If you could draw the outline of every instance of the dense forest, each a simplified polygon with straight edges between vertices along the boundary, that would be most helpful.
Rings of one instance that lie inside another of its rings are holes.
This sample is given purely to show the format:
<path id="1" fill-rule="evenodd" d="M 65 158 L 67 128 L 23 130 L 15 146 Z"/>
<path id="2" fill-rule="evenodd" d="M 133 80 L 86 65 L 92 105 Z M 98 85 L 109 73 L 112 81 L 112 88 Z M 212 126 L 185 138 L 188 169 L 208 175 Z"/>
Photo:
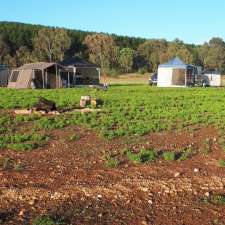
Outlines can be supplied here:
<path id="1" fill-rule="evenodd" d="M 187 63 L 203 66 L 204 69 L 215 69 L 225 73 L 225 43 L 223 39 L 219 38 L 212 38 L 209 42 L 202 45 L 194 45 L 186 44 L 179 39 L 169 42 L 163 39 L 150 39 L 122 36 L 112 34 L 88 32 L 77 30 L 72 30 L 55 27 L 50 27 L 12 22 L 0 22 L 0 64 L 6 64 L 12 67 L 17 67 L 25 63 L 40 61 L 61 61 L 66 58 L 76 56 L 80 56 L 88 60 L 101 66 L 103 73 L 110 75 L 115 75 L 119 73 L 140 72 L 138 73 L 150 72 L 154 72 L 159 64 L 165 62 L 173 57 L 178 56 Z"/>

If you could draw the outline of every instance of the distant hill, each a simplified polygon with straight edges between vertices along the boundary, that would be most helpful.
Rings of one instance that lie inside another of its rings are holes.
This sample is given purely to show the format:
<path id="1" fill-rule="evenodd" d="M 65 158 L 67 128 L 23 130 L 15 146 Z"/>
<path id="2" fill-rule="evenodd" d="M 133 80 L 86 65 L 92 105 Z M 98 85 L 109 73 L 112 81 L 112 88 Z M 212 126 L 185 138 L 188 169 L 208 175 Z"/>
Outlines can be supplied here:
<path id="1" fill-rule="evenodd" d="M 32 41 L 33 37 L 37 34 L 38 30 L 42 28 L 47 28 L 51 29 L 56 28 L 60 28 L 58 27 L 54 27 L 39 25 L 28 24 L 16 22 L 11 22 L 4 21 L 0 22 L 0 35 L 4 35 L 4 36 L 9 42 L 9 44 L 13 52 L 17 50 L 20 46 L 27 46 L 30 50 L 32 47 Z M 89 34 L 96 33 L 94 32 L 90 32 L 72 29 L 67 29 L 65 28 L 68 32 L 72 42 L 70 50 L 72 52 L 82 52 L 84 47 L 83 42 L 86 36 Z M 121 47 L 127 47 L 135 49 L 137 49 L 138 46 L 146 41 L 146 39 L 142 38 L 131 37 L 125 36 L 120 36 L 115 34 L 111 34 L 114 38 L 116 42 L 117 45 Z"/>

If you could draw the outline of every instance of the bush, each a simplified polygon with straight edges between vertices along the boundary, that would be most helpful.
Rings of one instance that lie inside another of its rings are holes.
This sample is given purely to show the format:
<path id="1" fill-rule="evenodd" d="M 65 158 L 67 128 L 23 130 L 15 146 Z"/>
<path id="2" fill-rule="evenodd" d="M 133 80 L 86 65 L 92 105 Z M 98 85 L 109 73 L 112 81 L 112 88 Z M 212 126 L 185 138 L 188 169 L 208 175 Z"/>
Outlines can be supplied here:
<path id="1" fill-rule="evenodd" d="M 164 152 L 163 155 L 164 160 L 169 161 L 174 161 L 176 157 L 176 154 L 173 152 Z"/>

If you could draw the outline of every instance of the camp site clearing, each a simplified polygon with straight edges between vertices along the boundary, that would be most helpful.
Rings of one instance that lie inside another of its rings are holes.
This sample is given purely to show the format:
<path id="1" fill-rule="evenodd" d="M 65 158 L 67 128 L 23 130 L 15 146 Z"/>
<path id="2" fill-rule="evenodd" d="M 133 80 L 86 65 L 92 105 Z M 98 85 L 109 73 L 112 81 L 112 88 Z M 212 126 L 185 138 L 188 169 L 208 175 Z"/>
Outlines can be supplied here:
<path id="1" fill-rule="evenodd" d="M 0 218 L 1 224 L 35 224 L 35 221 L 48 220 L 52 221 L 56 224 L 138 224 L 210 224 L 216 220 L 224 224 L 224 192 L 225 178 L 224 169 L 225 159 L 224 155 L 225 143 L 224 137 L 225 127 L 224 119 L 225 113 L 225 107 L 223 103 L 225 95 L 224 88 L 160 88 L 147 85 L 120 85 L 111 85 L 107 90 L 86 87 L 50 90 L 44 89 L 0 89 L 0 177 Z M 16 115 L 14 110 L 31 108 L 39 96 L 55 101 L 57 109 L 75 109 L 79 107 L 80 96 L 89 96 L 101 100 L 101 104 L 96 107 L 102 111 L 83 113 L 74 110 L 56 115 L 42 115 L 38 114 L 24 115 Z"/>

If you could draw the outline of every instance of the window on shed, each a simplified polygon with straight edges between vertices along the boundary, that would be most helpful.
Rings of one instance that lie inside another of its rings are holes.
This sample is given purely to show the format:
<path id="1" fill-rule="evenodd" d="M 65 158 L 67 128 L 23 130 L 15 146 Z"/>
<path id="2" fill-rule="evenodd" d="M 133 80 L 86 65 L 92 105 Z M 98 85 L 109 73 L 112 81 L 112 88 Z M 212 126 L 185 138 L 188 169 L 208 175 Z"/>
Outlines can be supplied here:
<path id="1" fill-rule="evenodd" d="M 16 82 L 18 78 L 19 72 L 20 71 L 13 71 L 12 74 L 10 82 L 11 81 L 12 82 Z"/>

